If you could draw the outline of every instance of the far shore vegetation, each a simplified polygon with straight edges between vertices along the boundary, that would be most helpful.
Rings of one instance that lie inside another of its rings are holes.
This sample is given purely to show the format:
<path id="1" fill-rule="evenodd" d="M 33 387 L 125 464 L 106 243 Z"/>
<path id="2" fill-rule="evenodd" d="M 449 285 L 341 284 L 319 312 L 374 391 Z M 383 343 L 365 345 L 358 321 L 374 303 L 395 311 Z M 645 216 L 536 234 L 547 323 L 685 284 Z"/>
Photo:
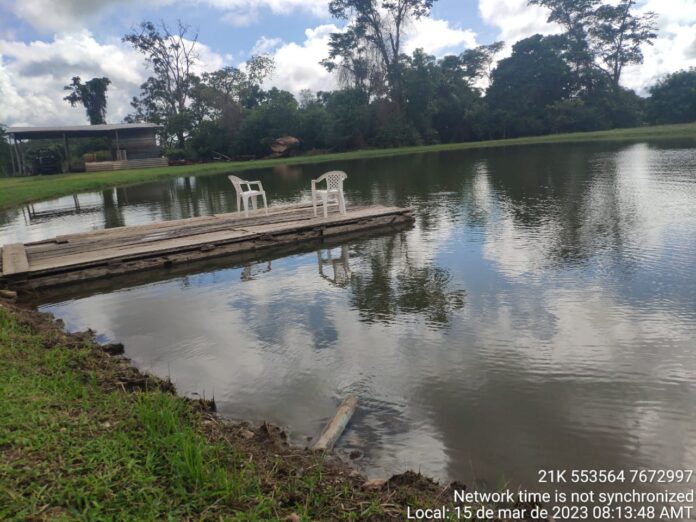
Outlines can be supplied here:
<path id="1" fill-rule="evenodd" d="M 307 155 L 288 158 L 242 161 L 226 161 L 157 168 L 90 173 L 79 173 L 30 177 L 0 178 L 0 208 L 10 208 L 23 204 L 76 193 L 100 190 L 121 186 L 137 184 L 175 177 L 208 175 L 287 165 L 309 164 L 447 151 L 508 147 L 525 145 L 563 143 L 575 143 L 599 141 L 632 141 L 670 139 L 696 139 L 696 123 L 654 126 L 591 132 L 560 134 L 510 139 L 382 149 L 366 149 L 342 153 L 330 153 L 318 155 Z"/>
<path id="2" fill-rule="evenodd" d="M 429 17 L 438 0 L 330 0 L 329 12 L 344 29 L 330 35 L 327 56 L 319 63 L 338 80 L 335 90 L 290 92 L 273 86 L 274 71 L 285 66 L 268 55 L 251 56 L 244 64 L 201 73 L 199 34 L 183 22 L 171 24 L 143 21 L 122 37 L 122 42 L 141 54 L 149 75 L 132 101 L 126 123 L 148 122 L 160 125 L 159 138 L 163 154 L 172 162 L 203 164 L 180 170 L 178 174 L 217 172 L 274 165 L 268 162 L 209 165 L 219 160 L 237 161 L 260 160 L 273 154 L 304 156 L 285 163 L 368 157 L 379 155 L 492 146 L 492 140 L 518 139 L 497 144 L 534 143 L 580 139 L 624 139 L 663 133 L 661 129 L 641 130 L 648 125 L 686 124 L 696 121 L 696 69 L 675 71 L 644 87 L 640 95 L 624 85 L 625 70 L 643 64 L 643 49 L 657 41 L 659 26 L 655 13 L 642 11 L 635 0 L 528 0 L 529 4 L 542 6 L 562 32 L 552 35 L 533 35 L 515 42 L 494 42 L 436 58 L 421 49 L 405 52 L 405 35 L 414 21 Z M 146 172 L 88 175 L 69 184 L 62 177 L 25 186 L 2 195 L 2 207 L 70 192 L 108 187 L 116 183 L 134 183 L 169 175 L 169 169 Z M 25 175 L 36 170 L 35 165 L 50 156 L 55 167 L 80 169 L 87 157 L 103 161 L 117 157 L 114 145 L 107 138 L 83 139 L 65 149 L 62 142 L 28 142 L 23 149 Z M 83 112 L 91 124 L 108 122 L 109 77 L 81 78 L 77 69 L 71 79 L 66 76 L 63 101 Z M 12 171 L 10 145 L 0 124 L 0 170 L 6 175 Z M 276 150 L 279 138 L 284 138 L 291 150 Z M 625 128 L 607 135 L 591 133 Z M 566 134 L 590 132 L 573 138 Z"/>

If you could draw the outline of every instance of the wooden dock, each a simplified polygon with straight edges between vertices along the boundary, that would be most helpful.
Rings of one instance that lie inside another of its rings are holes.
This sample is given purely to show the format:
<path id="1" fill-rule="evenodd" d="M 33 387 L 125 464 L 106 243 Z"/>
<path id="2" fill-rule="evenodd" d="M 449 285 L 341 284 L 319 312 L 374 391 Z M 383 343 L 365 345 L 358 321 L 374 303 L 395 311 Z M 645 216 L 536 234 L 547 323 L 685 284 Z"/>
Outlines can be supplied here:
<path id="1" fill-rule="evenodd" d="M 411 209 L 379 206 L 349 206 L 344 216 L 334 207 L 327 217 L 314 217 L 310 203 L 280 207 L 271 207 L 267 216 L 262 210 L 251 212 L 248 218 L 237 213 L 223 214 L 59 236 L 52 239 L 24 244 L 19 243 L 4 245 L 1 250 L 0 285 L 20 289 L 35 289 L 102 278 L 156 268 L 169 267 L 208 258 L 252 252 L 325 238 L 335 238 L 342 235 L 353 236 L 359 231 L 402 226 L 413 222 Z"/>

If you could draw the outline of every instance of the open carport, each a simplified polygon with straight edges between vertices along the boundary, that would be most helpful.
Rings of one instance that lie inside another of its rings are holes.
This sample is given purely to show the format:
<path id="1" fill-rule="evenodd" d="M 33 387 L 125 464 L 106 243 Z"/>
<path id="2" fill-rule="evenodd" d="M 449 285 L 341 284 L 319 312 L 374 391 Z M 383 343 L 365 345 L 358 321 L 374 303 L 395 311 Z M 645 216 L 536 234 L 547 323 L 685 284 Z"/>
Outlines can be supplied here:
<path id="1" fill-rule="evenodd" d="M 109 139 L 111 156 L 111 161 L 85 161 L 85 171 L 114 170 L 162 166 L 167 166 L 167 159 L 161 157 L 160 149 L 157 144 L 156 133 L 159 126 L 151 123 L 123 124 L 111 124 L 53 127 L 12 127 L 7 130 L 12 150 L 12 159 L 13 175 L 30 175 L 35 173 L 34 166 L 26 159 L 27 144 L 32 141 L 47 140 L 62 142 L 65 161 L 63 171 L 72 172 L 73 168 L 70 159 L 70 139 L 105 137 Z"/>

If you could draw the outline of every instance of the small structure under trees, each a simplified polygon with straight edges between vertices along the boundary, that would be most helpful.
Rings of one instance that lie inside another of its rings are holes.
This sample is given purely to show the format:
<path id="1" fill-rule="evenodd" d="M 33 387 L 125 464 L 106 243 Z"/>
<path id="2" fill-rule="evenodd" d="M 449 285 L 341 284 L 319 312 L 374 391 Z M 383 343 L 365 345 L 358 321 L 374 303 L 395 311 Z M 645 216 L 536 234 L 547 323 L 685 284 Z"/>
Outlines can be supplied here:
<path id="1" fill-rule="evenodd" d="M 108 124 L 58 127 L 9 127 L 7 131 L 12 151 L 11 155 L 13 175 L 30 175 L 42 173 L 40 166 L 36 164 L 36 158 L 30 159 L 27 155 L 28 143 L 40 140 L 49 140 L 55 143 L 62 143 L 62 151 L 63 159 L 60 171 L 71 172 L 75 170 L 71 161 L 70 140 L 78 138 L 108 138 L 110 160 L 97 162 L 94 154 L 85 154 L 84 168 L 87 171 L 118 170 L 132 168 L 142 168 L 168 165 L 167 159 L 162 157 L 156 138 L 156 132 L 159 126 L 151 123 L 140 123 L 138 124 Z"/>

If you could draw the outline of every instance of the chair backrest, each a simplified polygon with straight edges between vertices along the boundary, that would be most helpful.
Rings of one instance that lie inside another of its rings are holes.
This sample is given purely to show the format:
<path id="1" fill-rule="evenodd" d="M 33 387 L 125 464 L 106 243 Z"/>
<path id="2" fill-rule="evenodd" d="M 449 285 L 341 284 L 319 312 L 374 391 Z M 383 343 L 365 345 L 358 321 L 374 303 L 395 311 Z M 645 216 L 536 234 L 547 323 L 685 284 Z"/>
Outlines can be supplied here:
<path id="1" fill-rule="evenodd" d="M 344 180 L 348 177 L 346 173 L 342 171 L 332 171 L 324 174 L 317 179 L 317 183 L 318 182 L 325 180 L 327 184 L 327 190 L 342 190 Z"/>
<path id="2" fill-rule="evenodd" d="M 229 175 L 228 178 L 234 186 L 235 190 L 240 195 L 243 191 L 241 184 L 245 181 L 238 177 L 233 175 Z"/>

